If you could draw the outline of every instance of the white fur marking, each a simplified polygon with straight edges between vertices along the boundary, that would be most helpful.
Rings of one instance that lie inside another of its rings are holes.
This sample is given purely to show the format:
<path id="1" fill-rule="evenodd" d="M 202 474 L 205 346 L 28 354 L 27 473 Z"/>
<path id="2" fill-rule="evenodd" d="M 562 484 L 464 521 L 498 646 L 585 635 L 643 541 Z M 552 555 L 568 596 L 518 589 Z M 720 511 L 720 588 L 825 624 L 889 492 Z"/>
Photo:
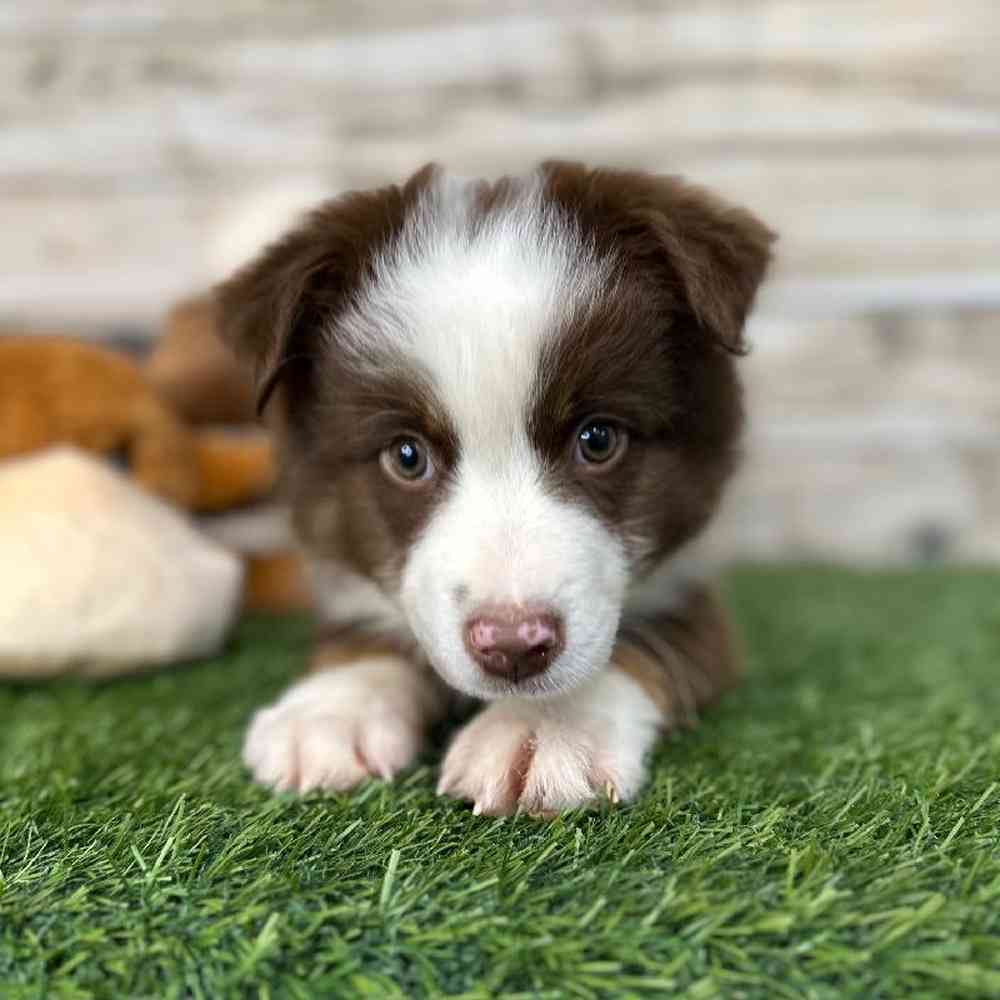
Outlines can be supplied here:
<path id="1" fill-rule="evenodd" d="M 612 264 L 585 246 L 574 223 L 543 199 L 539 174 L 521 183 L 508 202 L 484 219 L 476 217 L 474 184 L 440 174 L 417 204 L 400 237 L 376 262 L 374 282 L 360 293 L 356 306 L 338 319 L 338 335 L 348 356 L 362 369 L 397 362 L 427 377 L 457 430 L 462 457 L 450 498 L 435 514 L 411 552 L 404 571 L 401 599 L 411 626 L 435 667 L 459 690 L 489 698 L 509 691 L 502 681 L 485 676 L 463 648 L 464 619 L 450 596 L 458 585 L 468 589 L 468 609 L 489 603 L 538 603 L 562 614 L 567 626 L 565 651 L 545 674 L 523 685 L 524 692 L 542 694 L 562 690 L 607 664 L 626 582 L 623 546 L 590 512 L 548 495 L 543 485 L 543 469 L 529 438 L 528 425 L 544 344 L 566 324 L 590 308 L 610 280 Z"/>
<path id="2" fill-rule="evenodd" d="M 451 686 L 476 697 L 493 698 L 513 693 L 507 682 L 486 674 L 466 653 L 463 636 L 467 613 L 481 605 L 518 605 L 550 608 L 563 618 L 565 649 L 546 672 L 520 683 L 519 694 L 544 696 L 563 692 L 607 665 L 614 641 L 627 580 L 627 563 L 620 543 L 592 514 L 547 494 L 540 484 L 537 467 L 520 468 L 516 452 L 498 470 L 472 454 L 461 463 L 452 494 L 433 517 L 410 553 L 403 574 L 401 599 L 413 632 L 437 670 Z M 466 586 L 470 598 L 461 607 L 450 597 L 454 585 Z"/>

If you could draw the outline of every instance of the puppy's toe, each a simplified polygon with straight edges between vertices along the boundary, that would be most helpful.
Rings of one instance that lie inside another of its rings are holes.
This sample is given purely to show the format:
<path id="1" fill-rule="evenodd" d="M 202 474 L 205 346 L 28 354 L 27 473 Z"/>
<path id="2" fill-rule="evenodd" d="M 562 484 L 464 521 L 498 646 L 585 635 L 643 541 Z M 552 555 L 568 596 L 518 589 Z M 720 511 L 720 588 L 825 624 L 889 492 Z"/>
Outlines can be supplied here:
<path id="1" fill-rule="evenodd" d="M 279 790 L 287 790 L 298 785 L 299 765 L 295 739 L 277 710 L 269 708 L 258 711 L 253 718 L 244 741 L 243 760 L 258 781 Z"/>
<path id="2" fill-rule="evenodd" d="M 357 755 L 370 773 L 386 780 L 390 780 L 413 760 L 419 749 L 420 735 L 410 720 L 396 713 L 386 712 L 366 721 L 358 730 L 356 747 Z"/>
<path id="3" fill-rule="evenodd" d="M 530 725 L 496 724 L 487 711 L 467 725 L 456 737 L 443 762 L 437 793 L 471 801 L 476 815 L 507 815 L 516 811 L 535 749 L 534 733 Z"/>
<path id="4" fill-rule="evenodd" d="M 297 743 L 298 765 L 297 791 L 304 793 L 320 788 L 341 791 L 350 789 L 372 775 L 367 762 L 357 751 L 357 739 L 352 732 L 353 727 L 348 719 L 328 715 L 297 719 L 292 724 L 293 737 Z"/>
<path id="5" fill-rule="evenodd" d="M 595 750 L 586 735 L 550 726 L 543 729 L 525 781 L 519 804 L 521 810 L 532 815 L 549 816 L 583 806 L 594 804 L 603 793 L 603 784 L 594 766 Z"/>

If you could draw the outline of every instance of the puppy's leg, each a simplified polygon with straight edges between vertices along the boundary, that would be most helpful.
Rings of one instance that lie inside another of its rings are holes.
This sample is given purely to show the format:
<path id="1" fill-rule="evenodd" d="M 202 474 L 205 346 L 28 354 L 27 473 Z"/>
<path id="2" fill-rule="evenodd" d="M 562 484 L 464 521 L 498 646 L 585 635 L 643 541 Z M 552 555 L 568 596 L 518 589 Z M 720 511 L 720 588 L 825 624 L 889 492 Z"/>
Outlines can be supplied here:
<path id="1" fill-rule="evenodd" d="M 372 776 L 388 779 L 411 762 L 419 750 L 428 726 L 444 712 L 447 699 L 443 686 L 430 669 L 419 665 L 401 646 L 379 638 L 352 635 L 342 628 L 337 637 L 319 642 L 308 674 L 272 705 L 255 713 L 244 742 L 243 759 L 258 781 L 278 789 L 305 792 L 318 788 L 345 790 Z"/>
<path id="2" fill-rule="evenodd" d="M 633 799 L 645 779 L 645 757 L 662 728 L 691 718 L 696 708 L 712 699 L 734 679 L 737 667 L 723 611 L 707 591 L 695 588 L 680 609 L 623 625 L 609 668 L 565 695 L 543 699 L 506 698 L 492 703 L 458 733 L 444 761 L 438 792 L 473 801 L 475 813 L 502 815 L 520 811 L 547 816 L 607 797 L 614 801 Z"/>

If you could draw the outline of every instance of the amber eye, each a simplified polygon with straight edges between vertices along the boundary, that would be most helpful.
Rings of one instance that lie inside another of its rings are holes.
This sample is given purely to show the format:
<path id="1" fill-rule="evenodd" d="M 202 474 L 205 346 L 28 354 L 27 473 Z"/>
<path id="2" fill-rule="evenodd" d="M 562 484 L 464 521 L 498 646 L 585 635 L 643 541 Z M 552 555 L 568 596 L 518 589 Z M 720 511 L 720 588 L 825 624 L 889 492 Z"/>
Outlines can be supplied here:
<path id="1" fill-rule="evenodd" d="M 585 423 L 578 432 L 576 446 L 576 460 L 592 465 L 602 465 L 607 463 L 622 451 L 626 442 L 625 432 L 617 428 L 611 422 L 600 420 L 592 420 Z"/>
<path id="2" fill-rule="evenodd" d="M 429 454 L 429 450 L 425 443 L 415 437 L 406 436 L 397 438 L 382 452 L 381 461 L 386 472 L 394 478 L 408 484 L 416 484 L 430 479 L 434 473 Z"/>

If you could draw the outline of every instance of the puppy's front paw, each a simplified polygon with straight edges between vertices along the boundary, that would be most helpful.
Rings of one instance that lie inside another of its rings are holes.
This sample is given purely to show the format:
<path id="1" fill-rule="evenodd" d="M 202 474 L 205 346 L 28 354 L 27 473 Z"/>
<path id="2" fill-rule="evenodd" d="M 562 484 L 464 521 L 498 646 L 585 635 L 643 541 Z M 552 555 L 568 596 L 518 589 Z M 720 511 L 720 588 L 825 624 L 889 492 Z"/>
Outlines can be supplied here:
<path id="1" fill-rule="evenodd" d="M 477 814 L 508 815 L 518 811 L 547 817 L 606 798 L 614 802 L 629 800 L 639 791 L 645 775 L 644 755 L 656 738 L 661 713 L 633 680 L 615 671 L 609 671 L 583 688 L 562 698 L 539 700 L 506 699 L 493 703 L 460 731 L 445 757 L 437 792 L 472 801 Z"/>
<path id="2" fill-rule="evenodd" d="M 427 720 L 427 693 L 414 689 L 414 668 L 402 661 L 388 658 L 341 667 L 314 675 L 289 690 L 278 702 L 257 712 L 250 723 L 243 749 L 243 760 L 258 781 L 279 790 L 305 792 L 319 788 L 345 790 L 372 776 L 388 780 L 412 761 L 420 747 Z"/>

